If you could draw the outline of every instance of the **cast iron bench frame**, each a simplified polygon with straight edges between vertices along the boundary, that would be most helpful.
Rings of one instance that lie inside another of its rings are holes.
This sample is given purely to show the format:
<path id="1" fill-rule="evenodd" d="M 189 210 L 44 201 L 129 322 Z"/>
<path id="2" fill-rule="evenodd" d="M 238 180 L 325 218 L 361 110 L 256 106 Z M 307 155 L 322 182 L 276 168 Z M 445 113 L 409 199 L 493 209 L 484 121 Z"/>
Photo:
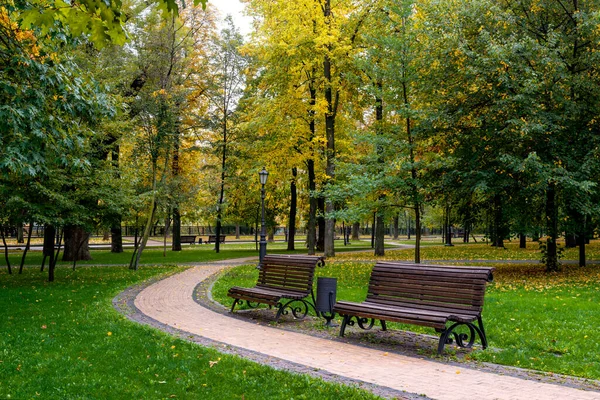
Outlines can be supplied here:
<path id="1" fill-rule="evenodd" d="M 340 301 L 335 304 L 333 311 L 344 317 L 339 334 L 343 337 L 347 325 L 354 326 L 353 317 L 361 329 L 371 329 L 376 319 L 381 321 L 382 330 L 386 330 L 386 321 L 433 327 L 440 335 L 437 354 L 442 354 L 445 345 L 451 343 L 454 339 L 459 347 L 471 348 L 475 340 L 475 333 L 479 336 L 484 350 L 488 344 L 481 315 L 483 307 L 486 283 L 492 281 L 494 268 L 445 266 L 406 263 L 378 262 L 374 267 L 370 277 L 368 293 L 365 301 L 361 303 Z M 466 326 L 469 333 L 456 333 L 456 327 Z"/>
<path id="2" fill-rule="evenodd" d="M 267 304 L 270 308 L 275 306 L 277 310 L 275 321 L 279 320 L 280 316 L 288 314 L 288 307 L 296 319 L 303 319 L 308 313 L 309 305 L 318 314 L 315 308 L 315 298 L 313 288 L 314 272 L 317 265 L 324 266 L 324 257 L 300 255 L 265 255 L 259 270 L 259 276 L 256 286 L 251 288 L 233 287 L 229 289 L 228 296 L 234 299 L 231 309 L 232 314 L 237 304 L 242 304 L 245 300 L 249 307 L 255 308 L 260 304 Z M 309 295 L 312 302 L 306 300 Z M 293 303 L 299 303 L 298 305 L 292 306 Z"/>

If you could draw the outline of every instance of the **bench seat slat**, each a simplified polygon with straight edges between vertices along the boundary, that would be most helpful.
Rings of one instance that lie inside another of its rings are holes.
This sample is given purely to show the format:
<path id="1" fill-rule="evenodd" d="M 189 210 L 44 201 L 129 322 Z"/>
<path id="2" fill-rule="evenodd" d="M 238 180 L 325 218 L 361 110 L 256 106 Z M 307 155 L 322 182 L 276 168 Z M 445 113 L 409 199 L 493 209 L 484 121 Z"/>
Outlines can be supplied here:
<path id="1" fill-rule="evenodd" d="M 410 271 L 388 271 L 382 272 L 377 270 L 373 270 L 377 279 L 387 279 L 395 281 L 406 280 L 413 282 L 426 282 L 439 281 L 441 280 L 445 282 L 467 285 L 473 284 L 478 285 L 484 284 L 488 281 L 483 277 L 453 275 L 448 273 L 443 275 L 438 275 L 418 274 L 414 274 Z"/>
<path id="2" fill-rule="evenodd" d="M 389 304 L 389 305 L 365 301 L 362 303 L 354 303 L 371 310 L 378 310 L 384 313 L 389 313 L 410 314 L 435 317 L 454 320 L 459 319 L 463 321 L 472 321 L 476 319 L 478 315 L 478 313 L 472 310 L 450 309 L 437 309 L 415 308 L 408 304 Z M 345 308 L 350 309 L 353 307 L 348 305 L 349 302 L 341 302 L 340 308 Z"/>
<path id="3" fill-rule="evenodd" d="M 446 293 L 418 293 L 418 291 L 402 291 L 404 292 L 394 291 L 391 287 L 384 290 L 370 291 L 368 298 L 383 296 L 386 297 L 414 299 L 424 301 L 437 301 L 447 303 L 454 303 L 461 304 L 466 303 L 481 306 L 483 305 L 483 300 L 482 296 L 468 295 L 457 295 L 451 296 Z"/>
<path id="4" fill-rule="evenodd" d="M 307 296 L 307 291 L 283 290 L 275 288 L 261 287 L 248 288 L 232 287 L 230 290 L 231 293 L 243 294 L 247 296 L 252 296 L 268 298 L 279 298 L 283 297 L 292 299 L 295 298 L 303 298 Z"/>
<path id="5" fill-rule="evenodd" d="M 412 282 L 403 283 L 390 281 L 378 280 L 373 282 L 372 282 L 369 288 L 372 292 L 379 290 L 391 290 L 395 292 L 399 292 L 404 291 L 418 293 L 428 293 L 440 295 L 446 295 L 449 297 L 459 297 L 464 296 L 468 297 L 477 296 L 482 296 L 485 292 L 485 286 L 466 288 L 464 287 L 458 288 L 453 285 L 446 286 L 438 282 L 434 284 L 416 284 Z"/>
<path id="6" fill-rule="evenodd" d="M 404 299 L 388 299 L 381 297 L 377 298 L 370 298 L 365 301 L 375 304 L 388 305 L 411 308 L 429 310 L 441 310 L 449 312 L 466 313 L 480 313 L 480 307 L 466 304 L 461 305 L 459 304 L 450 304 L 439 302 L 422 302 L 410 301 L 410 299 L 402 300 Z"/>
<path id="7" fill-rule="evenodd" d="M 374 304 L 367 302 L 359 303 L 345 302 L 341 301 L 339 305 L 336 302 L 336 308 L 340 310 L 357 310 L 374 313 L 379 313 L 382 315 L 400 315 L 413 316 L 417 319 L 421 318 L 425 320 L 431 319 L 437 321 L 441 320 L 445 321 L 454 317 L 463 320 L 467 320 L 471 321 L 476 319 L 476 315 L 464 313 L 450 313 L 438 310 L 430 310 L 410 308 L 395 306 L 386 306 L 379 304 Z"/>
<path id="8" fill-rule="evenodd" d="M 424 313 L 421 314 L 408 312 L 404 313 L 398 310 L 381 307 L 370 307 L 364 303 L 338 302 L 334 307 L 334 311 L 342 315 L 351 314 L 356 316 L 365 318 L 382 319 L 388 321 L 415 324 L 437 328 L 445 326 L 447 319 L 445 316 L 436 315 Z"/>

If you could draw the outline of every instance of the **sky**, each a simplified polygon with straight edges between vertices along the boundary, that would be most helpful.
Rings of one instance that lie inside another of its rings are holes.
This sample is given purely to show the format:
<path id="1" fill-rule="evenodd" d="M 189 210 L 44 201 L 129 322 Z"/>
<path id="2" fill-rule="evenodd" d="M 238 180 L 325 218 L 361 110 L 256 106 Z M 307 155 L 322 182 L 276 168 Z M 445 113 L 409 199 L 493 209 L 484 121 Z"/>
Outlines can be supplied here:
<path id="1" fill-rule="evenodd" d="M 251 27 L 251 19 L 248 17 L 243 15 L 243 11 L 245 6 L 238 0 L 208 0 L 207 5 L 209 7 L 216 7 L 220 10 L 221 18 L 225 18 L 226 14 L 231 14 L 233 18 L 234 23 L 238 28 L 242 34 L 247 35 L 250 33 Z"/>

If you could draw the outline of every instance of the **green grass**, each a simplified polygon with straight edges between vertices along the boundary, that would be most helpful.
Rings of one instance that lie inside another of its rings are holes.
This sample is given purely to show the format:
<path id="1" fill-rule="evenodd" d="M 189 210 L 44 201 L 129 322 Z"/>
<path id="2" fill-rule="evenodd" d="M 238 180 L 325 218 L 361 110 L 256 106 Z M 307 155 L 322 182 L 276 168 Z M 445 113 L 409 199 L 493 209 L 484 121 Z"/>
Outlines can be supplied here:
<path id="1" fill-rule="evenodd" d="M 150 277 L 174 273 L 183 269 L 175 267 L 143 267 L 136 273 L 121 267 L 80 268 L 74 272 L 64 268 L 58 269 L 56 283 L 45 282 L 44 275 L 32 268 L 26 269 L 23 275 L 9 275 L 4 271 L 0 271 L 0 328 L 0 398 L 19 399 L 137 398 L 142 399 L 176 398 L 219 399 L 337 399 L 341 398 L 358 399 L 376 398 L 369 393 L 353 388 L 329 383 L 306 376 L 283 372 L 178 339 L 154 329 L 131 322 L 114 310 L 111 303 L 114 296 L 127 287 Z"/>
<path id="2" fill-rule="evenodd" d="M 600 380 L 600 305 L 597 300 L 600 289 L 600 266 L 581 268 L 574 266 L 564 266 L 562 272 L 557 274 L 546 274 L 542 265 L 496 264 L 495 282 L 488 286 L 484 311 L 484 321 L 491 348 L 475 351 L 468 357 L 478 360 Z M 373 263 L 345 262 L 329 262 L 326 267 L 317 269 L 317 276 L 329 276 L 338 278 L 337 299 L 360 301 L 365 299 L 369 276 Z M 226 296 L 227 289 L 232 285 L 253 286 L 257 278 L 257 272 L 254 266 L 241 266 L 226 272 L 213 286 L 213 298 L 228 307 L 232 300 Z M 391 329 L 401 329 L 437 335 L 433 330 L 411 325 L 389 324 Z"/>

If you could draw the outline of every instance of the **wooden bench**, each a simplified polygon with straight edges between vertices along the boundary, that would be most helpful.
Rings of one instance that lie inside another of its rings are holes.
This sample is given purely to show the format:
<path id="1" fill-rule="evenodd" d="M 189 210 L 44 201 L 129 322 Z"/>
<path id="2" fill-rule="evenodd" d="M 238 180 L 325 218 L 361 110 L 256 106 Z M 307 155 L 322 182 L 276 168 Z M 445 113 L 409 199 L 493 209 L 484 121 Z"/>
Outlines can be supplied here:
<path id="1" fill-rule="evenodd" d="M 212 243 L 216 243 L 216 235 L 209 235 L 208 238 L 207 242 L 208 244 Z M 219 235 L 219 242 L 224 244 L 226 235 Z"/>
<path id="2" fill-rule="evenodd" d="M 317 265 L 324 266 L 324 258 L 317 256 L 291 255 L 266 255 L 260 267 L 258 281 L 255 287 L 249 288 L 235 287 L 229 288 L 228 295 L 234 299 L 231 309 L 232 313 L 237 304 L 242 304 L 245 300 L 249 307 L 256 308 L 259 303 L 277 307 L 276 322 L 283 315 L 288 314 L 287 307 L 291 310 L 294 317 L 300 319 L 304 318 L 308 312 L 308 307 L 311 306 L 316 314 L 315 303 L 315 298 L 313 290 L 313 282 L 314 272 Z M 309 295 L 313 303 L 305 300 Z M 299 305 L 290 306 L 293 303 L 299 303 Z"/>
<path id="3" fill-rule="evenodd" d="M 187 243 L 191 244 L 195 244 L 196 240 L 196 236 L 194 235 L 181 235 L 180 238 L 180 243 L 183 244 Z"/>
<path id="4" fill-rule="evenodd" d="M 383 330 L 386 330 L 386 321 L 390 321 L 432 327 L 441 334 L 438 346 L 438 354 L 442 353 L 445 345 L 455 340 L 459 347 L 472 347 L 477 332 L 484 349 L 488 346 L 481 314 L 483 307 L 486 283 L 492 281 L 494 268 L 480 267 L 462 267 L 386 262 L 378 262 L 372 270 L 366 300 L 361 303 L 340 301 L 335 304 L 333 311 L 344 316 L 339 335 L 343 337 L 347 325 L 354 326 L 353 317 L 361 329 L 371 329 L 375 320 L 380 320 Z M 467 326 L 459 330 L 455 329 L 462 326 Z"/>

